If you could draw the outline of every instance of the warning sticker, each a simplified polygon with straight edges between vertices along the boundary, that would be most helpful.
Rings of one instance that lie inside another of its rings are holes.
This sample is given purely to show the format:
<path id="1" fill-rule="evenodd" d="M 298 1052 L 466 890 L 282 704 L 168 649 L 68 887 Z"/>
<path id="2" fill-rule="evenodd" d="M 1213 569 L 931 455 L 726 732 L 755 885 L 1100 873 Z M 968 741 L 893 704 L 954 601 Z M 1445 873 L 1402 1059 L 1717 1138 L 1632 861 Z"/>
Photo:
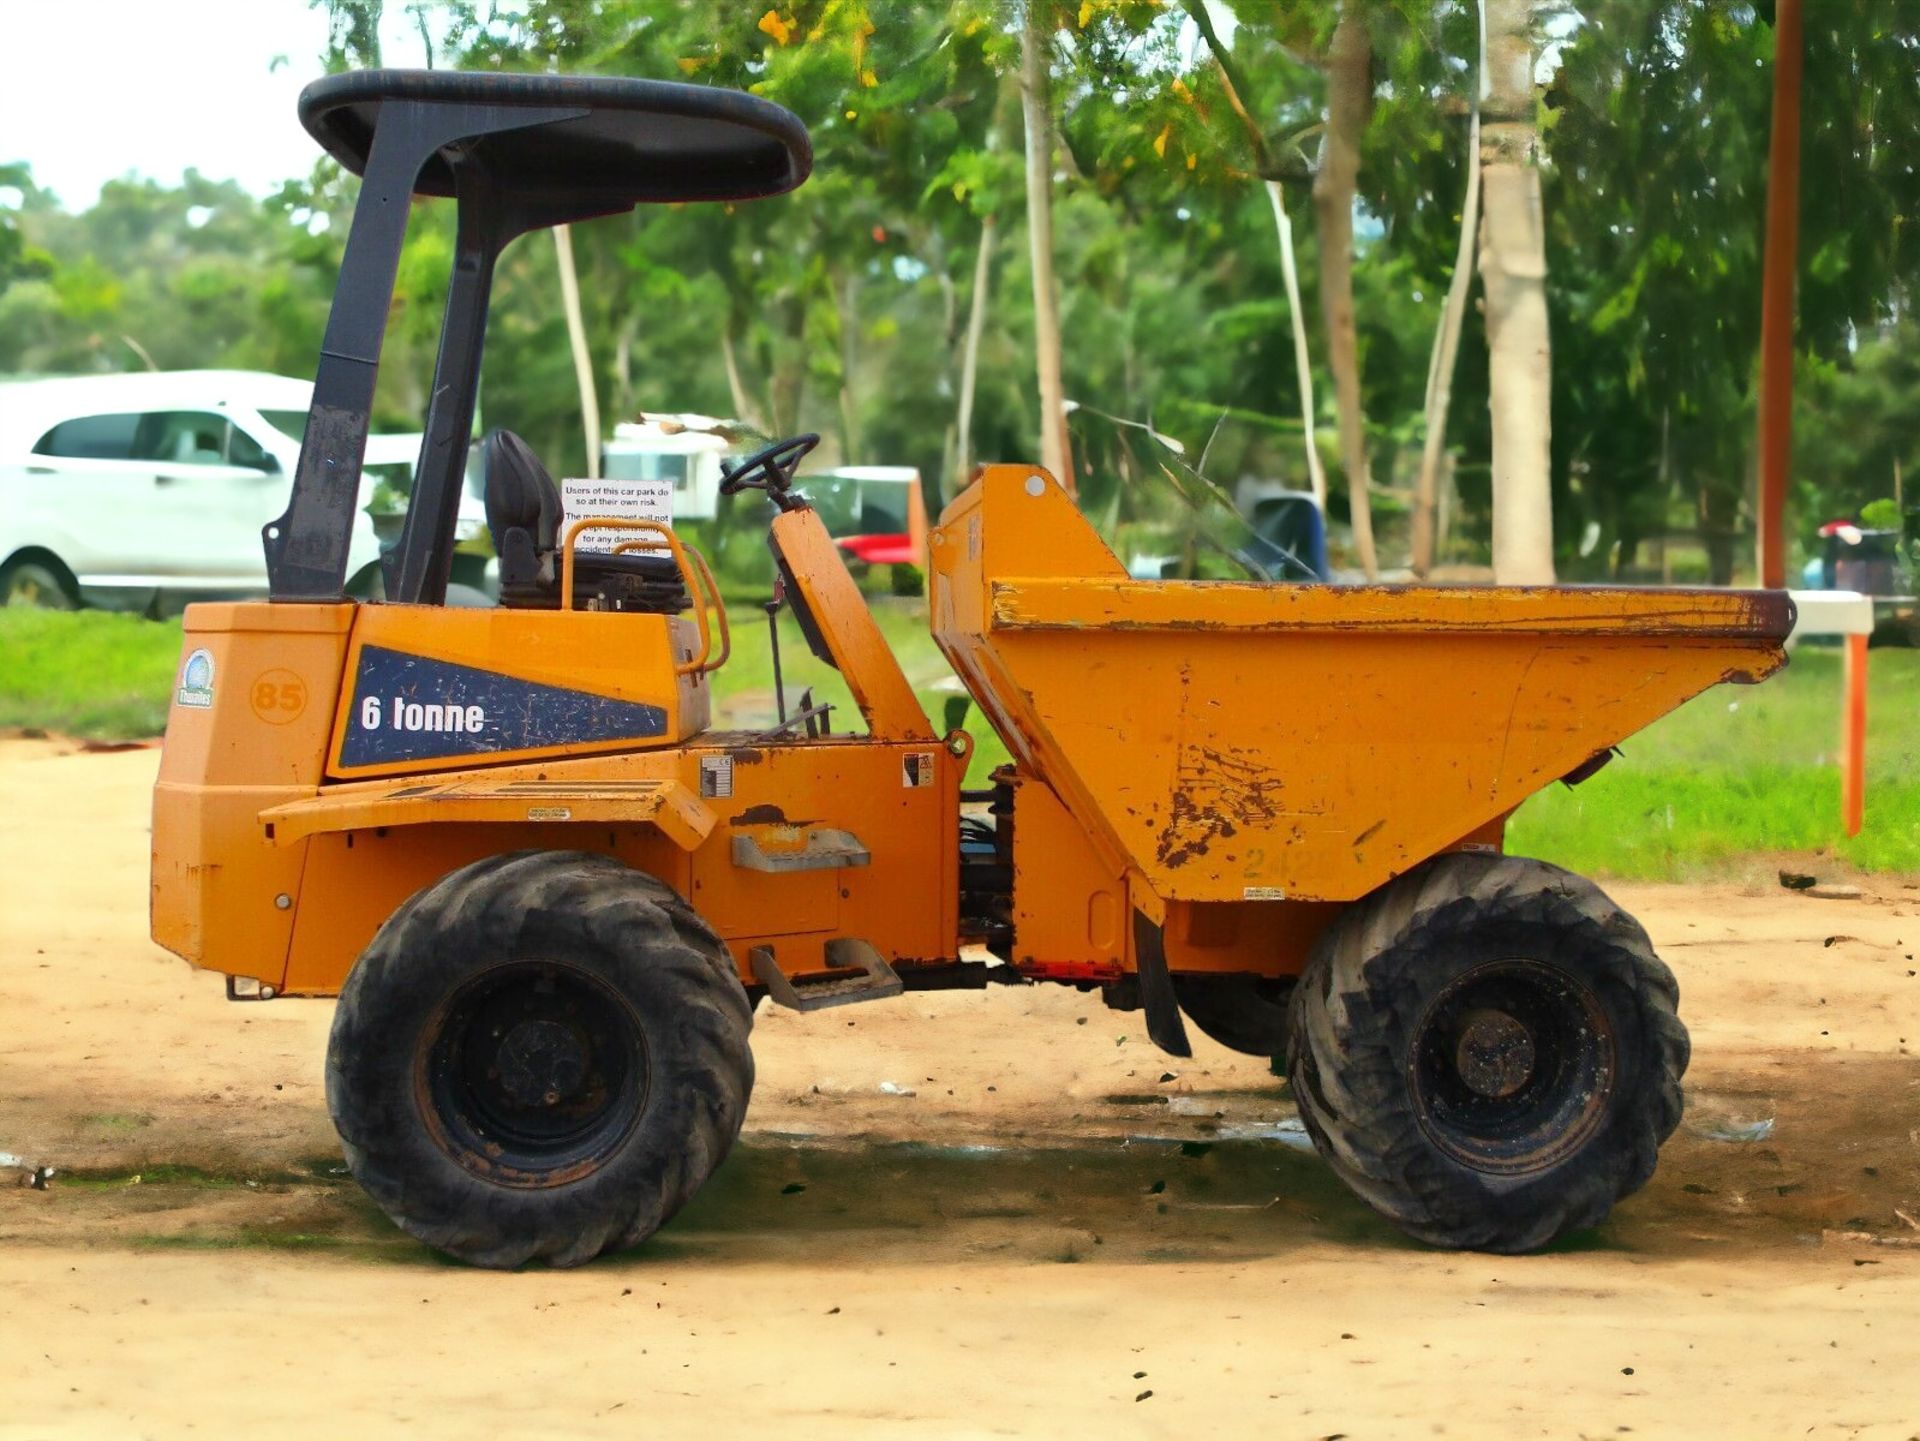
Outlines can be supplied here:
<path id="1" fill-rule="evenodd" d="M 935 767 L 935 755 L 929 752 L 908 753 L 903 758 L 903 786 L 908 789 L 933 785 Z"/>
<path id="2" fill-rule="evenodd" d="M 1264 886 L 1248 886 L 1243 888 L 1243 899 L 1249 901 L 1279 901 L 1287 898 L 1284 888 Z"/>
<path id="3" fill-rule="evenodd" d="M 564 527 L 583 519 L 605 517 L 653 521 L 671 526 L 673 518 L 673 483 L 671 479 L 566 478 L 561 484 Z M 576 549 L 585 552 L 606 552 L 622 541 L 635 538 L 615 528 L 584 531 Z"/>

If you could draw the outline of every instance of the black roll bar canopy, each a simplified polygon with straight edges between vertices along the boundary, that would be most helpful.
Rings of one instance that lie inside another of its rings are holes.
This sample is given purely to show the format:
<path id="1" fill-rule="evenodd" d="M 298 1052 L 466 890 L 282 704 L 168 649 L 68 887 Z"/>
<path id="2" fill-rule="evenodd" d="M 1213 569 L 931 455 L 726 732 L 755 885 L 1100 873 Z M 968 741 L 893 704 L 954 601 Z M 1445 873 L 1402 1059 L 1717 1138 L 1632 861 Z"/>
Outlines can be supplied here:
<path id="1" fill-rule="evenodd" d="M 322 347 L 307 426 L 286 512 L 263 531 L 273 601 L 329 601 L 341 599 L 380 354 L 412 195 L 453 197 L 458 205 L 456 249 L 415 483 L 387 591 L 396 602 L 438 604 L 445 598 L 468 441 L 471 434 L 494 265 L 507 242 L 530 230 L 623 212 L 643 203 L 752 199 L 784 193 L 806 180 L 812 152 L 805 126 L 785 108 L 743 93 L 668 82 L 595 77 L 377 70 L 331 76 L 305 88 L 298 107 L 303 126 L 347 169 L 363 178 Z"/>

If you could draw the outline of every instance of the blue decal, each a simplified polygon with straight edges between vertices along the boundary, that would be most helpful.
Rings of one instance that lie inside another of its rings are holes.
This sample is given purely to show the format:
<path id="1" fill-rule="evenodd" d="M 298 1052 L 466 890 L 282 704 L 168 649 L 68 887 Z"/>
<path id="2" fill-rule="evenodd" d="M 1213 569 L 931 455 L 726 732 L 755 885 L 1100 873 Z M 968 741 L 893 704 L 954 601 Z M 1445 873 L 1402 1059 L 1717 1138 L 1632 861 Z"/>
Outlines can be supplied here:
<path id="1" fill-rule="evenodd" d="M 478 668 L 368 645 L 361 650 L 348 729 L 341 751 L 341 765 L 351 767 L 562 746 L 587 741 L 651 737 L 666 733 L 666 713 L 662 708 L 524 680 Z"/>

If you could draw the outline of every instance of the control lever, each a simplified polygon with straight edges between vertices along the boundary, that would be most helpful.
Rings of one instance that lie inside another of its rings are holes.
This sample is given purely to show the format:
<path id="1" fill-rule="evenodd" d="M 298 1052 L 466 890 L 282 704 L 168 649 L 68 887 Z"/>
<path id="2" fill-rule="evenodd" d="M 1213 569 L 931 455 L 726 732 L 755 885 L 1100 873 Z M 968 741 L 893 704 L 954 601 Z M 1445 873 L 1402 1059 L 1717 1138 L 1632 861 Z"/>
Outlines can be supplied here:
<path id="1" fill-rule="evenodd" d="M 785 601 L 785 579 L 776 573 L 772 598 L 762 606 L 769 620 L 770 648 L 778 720 L 783 729 L 787 723 L 777 616 Z"/>

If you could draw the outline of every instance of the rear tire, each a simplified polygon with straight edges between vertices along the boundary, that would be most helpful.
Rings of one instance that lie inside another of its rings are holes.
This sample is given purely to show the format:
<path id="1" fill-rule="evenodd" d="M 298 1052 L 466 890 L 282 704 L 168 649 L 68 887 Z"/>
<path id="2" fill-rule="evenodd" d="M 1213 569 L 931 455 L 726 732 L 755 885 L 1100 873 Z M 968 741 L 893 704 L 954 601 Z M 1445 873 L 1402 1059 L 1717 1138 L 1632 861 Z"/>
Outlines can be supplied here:
<path id="1" fill-rule="evenodd" d="M 1502 856 L 1454 853 L 1431 861 L 1351 907 L 1321 939 L 1293 999 L 1290 1081 L 1303 1121 L 1320 1154 L 1369 1205 L 1418 1239 L 1440 1246 L 1519 1254 L 1605 1220 L 1614 1202 L 1641 1187 L 1653 1173 L 1659 1146 L 1679 1123 L 1690 1041 L 1676 1014 L 1677 986 L 1640 926 L 1589 881 L 1541 862 Z"/>
<path id="2" fill-rule="evenodd" d="M 509 1269 L 534 1260 L 567 1267 L 642 1241 L 673 1216 L 719 1166 L 740 1131 L 753 1081 L 749 1003 L 723 943 L 670 888 L 602 854 L 533 851 L 495 857 L 462 868 L 408 900 L 381 928 L 342 987 L 327 1059 L 327 1100 L 351 1170 L 375 1202 L 408 1234 L 463 1261 Z"/>

